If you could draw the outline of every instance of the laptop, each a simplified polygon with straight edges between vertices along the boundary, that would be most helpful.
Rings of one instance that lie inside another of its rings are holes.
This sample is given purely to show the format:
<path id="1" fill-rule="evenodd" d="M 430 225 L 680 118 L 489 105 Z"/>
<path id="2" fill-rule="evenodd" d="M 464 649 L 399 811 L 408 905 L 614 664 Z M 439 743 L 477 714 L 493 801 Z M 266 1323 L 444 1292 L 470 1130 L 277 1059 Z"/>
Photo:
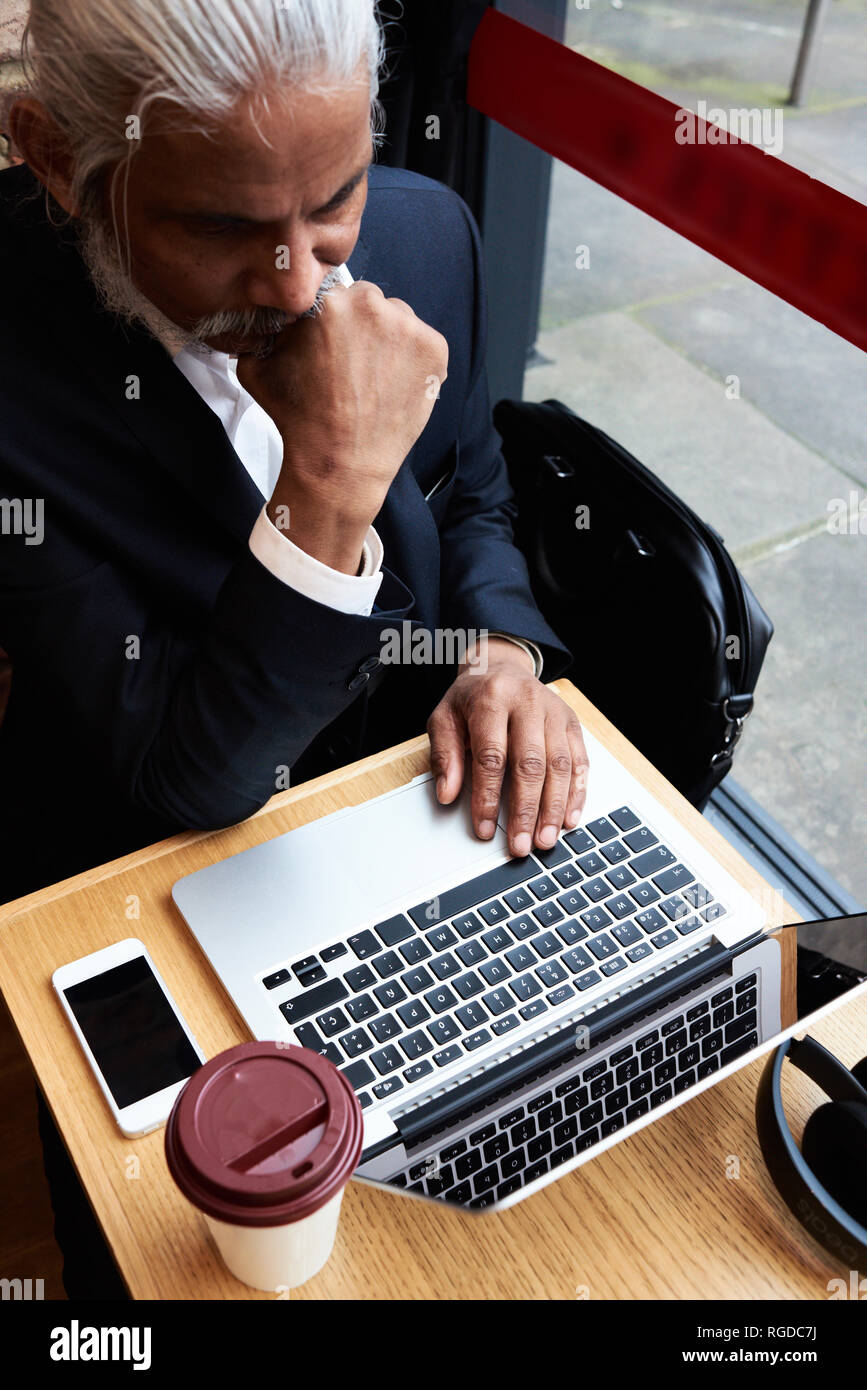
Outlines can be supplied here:
<path id="1" fill-rule="evenodd" d="M 342 809 L 184 877 L 172 889 L 175 903 L 255 1037 L 308 1046 L 330 1058 L 353 1085 L 364 1111 L 364 1145 L 356 1178 L 392 1185 L 411 1196 L 441 1198 L 476 1211 L 511 1206 L 676 1106 L 733 1069 L 736 1062 L 780 1031 L 781 957 L 779 943 L 764 932 L 766 913 L 660 801 L 585 727 L 590 773 L 582 823 L 547 849 L 516 860 L 507 853 L 505 797 L 493 840 L 481 842 L 472 830 L 468 789 L 448 808 L 438 804 L 430 772 L 358 806 Z"/>

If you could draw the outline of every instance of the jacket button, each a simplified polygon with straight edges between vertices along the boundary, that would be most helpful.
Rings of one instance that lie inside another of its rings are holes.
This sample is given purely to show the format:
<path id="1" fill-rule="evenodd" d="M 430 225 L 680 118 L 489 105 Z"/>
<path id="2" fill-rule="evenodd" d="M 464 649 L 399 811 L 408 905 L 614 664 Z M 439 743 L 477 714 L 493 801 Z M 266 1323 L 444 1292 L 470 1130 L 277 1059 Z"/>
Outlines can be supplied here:
<path id="1" fill-rule="evenodd" d="M 348 682 L 348 689 L 353 690 L 359 689 L 363 686 L 370 680 L 370 676 L 368 672 L 360 671 Z"/>
<path id="2" fill-rule="evenodd" d="M 358 670 L 361 673 L 373 672 L 381 665 L 381 658 L 378 656 L 371 656 L 359 665 Z"/>

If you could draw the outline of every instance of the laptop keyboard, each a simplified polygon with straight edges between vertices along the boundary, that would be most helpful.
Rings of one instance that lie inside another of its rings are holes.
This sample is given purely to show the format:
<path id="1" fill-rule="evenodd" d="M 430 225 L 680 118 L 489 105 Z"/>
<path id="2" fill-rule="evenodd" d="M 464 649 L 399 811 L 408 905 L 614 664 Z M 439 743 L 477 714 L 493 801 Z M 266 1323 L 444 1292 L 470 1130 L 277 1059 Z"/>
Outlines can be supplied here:
<path id="1" fill-rule="evenodd" d="M 477 1209 L 498 1202 L 646 1114 L 758 1045 L 758 983 L 755 971 L 641 1034 L 520 1104 L 510 1105 L 465 1136 L 445 1143 L 439 1150 L 408 1162 L 403 1171 L 387 1179 L 387 1184 Z"/>
<path id="2" fill-rule="evenodd" d="M 585 991 L 722 917 L 727 910 L 628 805 L 562 835 L 552 848 L 501 864 L 367 929 L 336 941 L 261 978 L 266 991 L 294 983 L 297 990 L 278 1006 L 299 1044 L 328 1057 L 346 1076 L 366 1108 L 462 1059 L 527 1022 L 579 1000 Z"/>
<path id="3" fill-rule="evenodd" d="M 627 805 L 562 835 L 553 847 L 497 866 L 377 924 L 263 977 L 265 991 L 293 982 L 301 988 L 278 1006 L 300 1044 L 328 1057 L 347 1077 L 365 1108 L 442 1069 L 527 1022 L 580 997 L 582 993 L 725 915 L 725 909 Z"/>

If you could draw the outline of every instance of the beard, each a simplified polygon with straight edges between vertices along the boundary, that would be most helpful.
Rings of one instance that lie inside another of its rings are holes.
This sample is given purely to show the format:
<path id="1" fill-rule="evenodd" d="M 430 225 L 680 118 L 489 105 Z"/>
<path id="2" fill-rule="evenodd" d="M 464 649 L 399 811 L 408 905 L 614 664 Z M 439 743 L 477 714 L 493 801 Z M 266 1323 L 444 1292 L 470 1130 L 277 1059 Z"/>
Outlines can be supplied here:
<path id="1" fill-rule="evenodd" d="M 257 307 L 245 310 L 220 310 L 200 318 L 189 328 L 183 327 L 169 318 L 138 289 L 122 262 L 113 233 L 100 217 L 80 217 L 76 228 L 78 248 L 101 306 L 125 324 L 135 327 L 143 326 L 167 345 L 173 353 L 191 345 L 206 353 L 222 351 L 209 345 L 206 339 L 226 336 L 243 341 L 252 338 L 261 340 L 248 354 L 257 357 L 266 357 L 273 351 L 278 337 L 288 325 L 303 317 L 312 317 L 322 312 L 326 295 L 332 286 L 342 282 L 336 267 L 327 273 L 317 293 L 314 304 L 300 316 L 292 316 L 277 308 Z"/>

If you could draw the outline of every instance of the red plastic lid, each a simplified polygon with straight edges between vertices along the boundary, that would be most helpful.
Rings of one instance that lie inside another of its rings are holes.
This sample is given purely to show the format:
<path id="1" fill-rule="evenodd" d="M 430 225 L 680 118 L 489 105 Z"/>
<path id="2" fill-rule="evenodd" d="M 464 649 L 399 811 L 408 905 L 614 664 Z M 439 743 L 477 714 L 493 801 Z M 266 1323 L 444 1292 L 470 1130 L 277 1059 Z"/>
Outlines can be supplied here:
<path id="1" fill-rule="evenodd" d="M 165 1131 L 165 1150 L 169 1169 L 183 1194 L 204 1213 L 236 1225 L 269 1226 L 300 1220 L 324 1205 L 350 1178 L 362 1153 L 363 1113 L 351 1085 L 331 1062 L 306 1048 L 265 1041 L 237 1045 L 209 1061 L 192 1076 L 175 1100 Z"/>

